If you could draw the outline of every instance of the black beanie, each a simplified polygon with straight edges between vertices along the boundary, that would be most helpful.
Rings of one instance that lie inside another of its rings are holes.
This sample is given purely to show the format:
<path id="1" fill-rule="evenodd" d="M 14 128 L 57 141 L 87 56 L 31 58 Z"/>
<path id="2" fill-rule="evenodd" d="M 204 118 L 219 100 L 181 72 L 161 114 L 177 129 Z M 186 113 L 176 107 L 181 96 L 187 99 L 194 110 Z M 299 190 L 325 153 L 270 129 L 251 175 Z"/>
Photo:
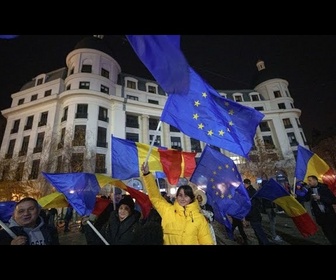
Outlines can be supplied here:
<path id="1" fill-rule="evenodd" d="M 131 196 L 129 195 L 125 195 L 120 201 L 118 204 L 118 210 L 119 208 L 122 204 L 124 204 L 130 207 L 132 213 L 134 211 L 135 205 L 135 204 Z"/>

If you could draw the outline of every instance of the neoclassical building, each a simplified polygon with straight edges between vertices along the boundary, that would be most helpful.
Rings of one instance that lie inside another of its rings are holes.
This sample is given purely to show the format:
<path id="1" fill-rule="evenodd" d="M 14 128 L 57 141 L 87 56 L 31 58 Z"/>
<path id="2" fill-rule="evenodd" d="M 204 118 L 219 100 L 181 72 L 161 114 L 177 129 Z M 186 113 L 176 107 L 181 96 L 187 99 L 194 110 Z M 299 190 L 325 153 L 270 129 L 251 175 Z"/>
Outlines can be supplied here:
<path id="1" fill-rule="evenodd" d="M 5 179 L 13 170 L 17 180 L 37 180 L 42 172 L 91 172 L 111 175 L 111 135 L 139 142 L 150 144 L 157 130 L 160 116 L 168 96 L 156 82 L 122 72 L 120 65 L 113 57 L 102 36 L 96 35 L 83 38 L 65 58 L 65 67 L 36 76 L 29 82 L 23 85 L 20 91 L 13 93 L 11 107 L 1 111 L 2 115 L 8 120 L 0 151 L 1 164 L 0 179 Z M 257 61 L 258 78 L 253 89 L 235 90 L 217 90 L 225 97 L 261 111 L 265 116 L 257 130 L 256 137 L 267 147 L 270 154 L 276 151 L 281 159 L 295 159 L 298 144 L 308 146 L 300 121 L 301 110 L 296 108 L 288 88 L 288 81 L 272 75 L 265 66 L 263 61 Z M 177 129 L 163 122 L 154 142 L 166 147 L 201 153 L 205 144 L 182 133 Z M 232 158 L 239 164 L 244 160 L 224 150 L 221 151 Z M 253 149 L 250 154 L 253 161 Z"/>

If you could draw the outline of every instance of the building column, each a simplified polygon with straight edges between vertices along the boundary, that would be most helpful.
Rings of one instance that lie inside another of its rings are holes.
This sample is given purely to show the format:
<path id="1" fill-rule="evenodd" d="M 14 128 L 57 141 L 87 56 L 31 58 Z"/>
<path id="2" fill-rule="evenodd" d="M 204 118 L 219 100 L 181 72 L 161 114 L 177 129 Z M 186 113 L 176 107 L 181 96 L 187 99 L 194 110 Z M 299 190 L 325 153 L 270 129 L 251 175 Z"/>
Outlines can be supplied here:
<path id="1" fill-rule="evenodd" d="M 138 141 L 146 144 L 150 143 L 149 136 L 149 116 L 144 114 L 140 116 L 141 122 L 141 130 L 140 128 L 141 134 L 141 139 Z"/>

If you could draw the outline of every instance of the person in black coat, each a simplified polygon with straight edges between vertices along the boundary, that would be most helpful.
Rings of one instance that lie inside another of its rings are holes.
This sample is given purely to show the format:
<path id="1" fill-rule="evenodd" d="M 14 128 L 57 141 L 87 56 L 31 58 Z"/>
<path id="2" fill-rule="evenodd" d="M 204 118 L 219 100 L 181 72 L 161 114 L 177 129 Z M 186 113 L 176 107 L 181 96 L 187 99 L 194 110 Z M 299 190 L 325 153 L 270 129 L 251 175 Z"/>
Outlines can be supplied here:
<path id="1" fill-rule="evenodd" d="M 336 204 L 336 197 L 332 192 L 327 185 L 319 182 L 317 176 L 311 175 L 307 177 L 308 179 L 308 191 L 305 197 L 305 201 L 311 201 L 311 212 L 315 218 L 316 222 L 321 228 L 325 236 L 332 245 L 336 245 L 336 213 L 333 207 L 333 204 Z"/>
<path id="2" fill-rule="evenodd" d="M 44 222 L 44 219 L 40 216 L 41 208 L 37 201 L 33 198 L 29 197 L 25 197 L 16 204 L 13 215 L 10 219 L 8 227 L 11 232 L 12 232 L 13 236 L 12 236 L 4 229 L 0 230 L 0 245 L 60 245 L 58 235 L 57 229 L 55 227 L 51 226 Z"/>
<path id="3" fill-rule="evenodd" d="M 269 245 L 270 243 L 264 230 L 262 226 L 262 218 L 261 214 L 262 208 L 262 204 L 261 199 L 252 196 L 257 192 L 256 190 L 251 184 L 251 183 L 250 179 L 244 179 L 243 183 L 246 189 L 251 200 L 251 207 L 250 212 L 246 215 L 245 220 L 245 221 L 249 222 L 258 240 L 259 245 Z"/>
<path id="4" fill-rule="evenodd" d="M 134 243 L 135 235 L 136 230 L 139 225 L 139 220 L 141 215 L 139 211 L 135 210 L 135 204 L 133 200 L 129 195 L 125 195 L 123 199 L 121 199 L 118 205 L 116 210 L 111 212 L 107 222 L 102 226 L 99 232 L 110 245 L 130 245 Z M 85 230 L 85 235 L 88 245 L 103 245 L 105 244 L 98 235 L 94 232 L 92 228 L 88 226 Z"/>

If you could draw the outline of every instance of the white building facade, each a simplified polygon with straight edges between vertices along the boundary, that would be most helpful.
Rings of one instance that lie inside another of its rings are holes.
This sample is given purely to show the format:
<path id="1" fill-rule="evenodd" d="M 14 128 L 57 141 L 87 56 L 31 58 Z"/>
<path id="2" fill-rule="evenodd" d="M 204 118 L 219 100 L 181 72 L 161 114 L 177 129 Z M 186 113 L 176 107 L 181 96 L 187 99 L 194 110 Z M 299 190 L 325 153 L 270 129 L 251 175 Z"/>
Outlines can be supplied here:
<path id="1" fill-rule="evenodd" d="M 2 180 L 10 170 L 15 170 L 18 180 L 37 180 L 42 172 L 72 172 L 77 171 L 99 173 L 111 175 L 111 135 L 139 142 L 150 144 L 159 125 L 159 120 L 167 98 L 166 94 L 156 82 L 131 75 L 122 73 L 119 63 L 113 59 L 101 36 L 83 38 L 66 57 L 66 67 L 44 74 L 40 74 L 23 86 L 19 92 L 13 93 L 11 107 L 0 111 L 8 121 L 0 151 L 0 157 L 3 162 L 0 173 Z M 302 111 L 294 107 L 294 101 L 290 94 L 287 81 L 280 78 L 269 78 L 259 81 L 253 90 L 217 90 L 225 97 L 261 111 L 265 116 L 255 134 L 271 149 L 276 149 L 282 158 L 295 158 L 298 144 L 308 146 L 299 119 Z M 201 153 L 205 144 L 184 134 L 167 124 L 162 123 L 155 142 L 162 146 Z M 266 69 L 263 61 L 257 61 L 257 67 L 261 74 Z M 226 154 L 235 158 L 240 163 L 237 156 L 222 150 Z"/>

